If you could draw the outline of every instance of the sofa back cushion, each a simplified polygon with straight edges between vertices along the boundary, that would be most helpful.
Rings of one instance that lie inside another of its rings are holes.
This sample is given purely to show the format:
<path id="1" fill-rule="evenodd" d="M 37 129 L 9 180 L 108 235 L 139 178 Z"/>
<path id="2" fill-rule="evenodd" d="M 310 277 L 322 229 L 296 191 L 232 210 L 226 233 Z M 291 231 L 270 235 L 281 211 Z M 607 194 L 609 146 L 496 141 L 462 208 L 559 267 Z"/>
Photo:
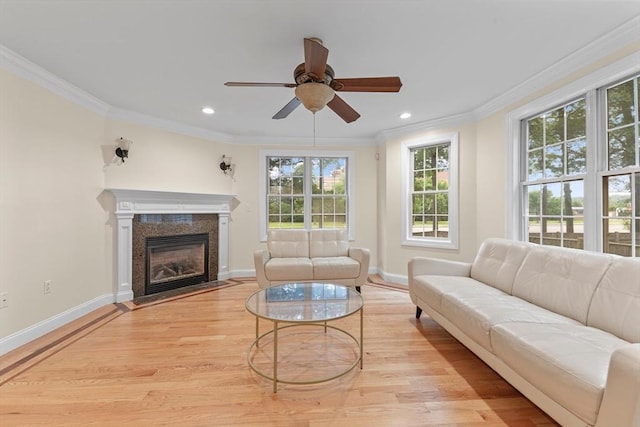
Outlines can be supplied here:
<path id="1" fill-rule="evenodd" d="M 588 314 L 587 325 L 607 331 L 629 342 L 640 343 L 640 260 L 631 258 L 616 258 L 612 260 L 611 265 L 604 275 L 594 294 Z"/>
<path id="2" fill-rule="evenodd" d="M 273 258 L 278 258 L 309 257 L 309 233 L 307 230 L 293 229 L 273 229 L 268 231 L 268 236 L 267 244 L 270 255 Z"/>
<path id="3" fill-rule="evenodd" d="M 513 295 L 537 305 L 580 322 L 586 325 L 589 306 L 597 286 L 611 262 L 611 256 L 603 254 L 574 249 L 546 246 L 533 246 L 529 252 L 515 278 L 513 289 Z"/>
<path id="4" fill-rule="evenodd" d="M 470 274 L 474 279 L 499 289 L 506 293 L 511 294 L 513 282 L 517 272 L 521 265 L 532 244 L 496 238 L 490 238 L 483 242 L 473 263 Z"/>
<path id="5" fill-rule="evenodd" d="M 310 230 L 310 255 L 312 258 L 319 257 L 325 257 L 348 256 L 349 248 L 349 244 L 346 229 L 326 229 L 322 230 Z"/>

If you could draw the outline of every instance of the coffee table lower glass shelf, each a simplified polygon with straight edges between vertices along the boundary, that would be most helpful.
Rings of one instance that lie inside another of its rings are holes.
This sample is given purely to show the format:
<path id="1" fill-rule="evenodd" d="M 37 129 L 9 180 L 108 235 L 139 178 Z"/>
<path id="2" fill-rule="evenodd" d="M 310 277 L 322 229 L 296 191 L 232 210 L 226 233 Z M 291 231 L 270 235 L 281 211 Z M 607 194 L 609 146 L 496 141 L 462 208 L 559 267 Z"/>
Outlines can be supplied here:
<path id="1" fill-rule="evenodd" d="M 247 358 L 250 368 L 261 376 L 273 381 L 273 393 L 277 392 L 278 383 L 291 384 L 314 384 L 329 381 L 345 375 L 357 366 L 363 367 L 363 310 L 364 302 L 361 295 L 351 287 L 324 283 L 293 283 L 274 286 L 257 291 L 248 298 L 245 305 L 247 310 L 256 317 L 256 338 L 249 346 Z M 302 326 L 323 327 L 322 336 L 326 337 L 329 330 L 336 331 L 355 345 L 355 360 L 344 369 L 325 377 L 308 380 L 290 380 L 281 378 L 278 373 L 278 349 L 279 331 Z M 256 351 L 265 337 L 272 337 L 273 355 L 272 374 L 259 367 L 254 362 Z M 342 328 L 328 323 L 333 321 L 351 316 L 359 312 L 359 337 Z M 261 318 L 273 322 L 272 329 L 264 333 L 259 333 L 259 322 Z"/>

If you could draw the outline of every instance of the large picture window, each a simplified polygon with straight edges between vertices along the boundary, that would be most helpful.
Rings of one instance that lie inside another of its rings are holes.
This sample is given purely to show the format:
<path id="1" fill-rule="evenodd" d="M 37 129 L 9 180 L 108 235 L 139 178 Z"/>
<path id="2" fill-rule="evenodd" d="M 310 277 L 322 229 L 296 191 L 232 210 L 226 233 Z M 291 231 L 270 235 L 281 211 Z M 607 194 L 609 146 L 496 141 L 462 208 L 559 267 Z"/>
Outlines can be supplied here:
<path id="1" fill-rule="evenodd" d="M 302 228 L 306 229 L 337 228 L 350 229 L 351 207 L 349 202 L 351 175 L 353 164 L 353 155 L 349 153 L 319 153 L 263 152 L 261 158 L 262 166 L 261 170 L 264 206 L 263 211 L 262 235 L 266 237 L 266 230 L 273 228 Z"/>
<path id="2" fill-rule="evenodd" d="M 592 250 L 632 257 L 640 256 L 640 127 L 638 113 L 640 106 L 640 68 L 630 60 L 614 64 L 593 77 L 588 76 L 563 89 L 521 108 L 510 115 L 510 129 L 519 129 L 519 134 L 511 132 L 510 141 L 514 141 L 513 178 L 520 201 L 512 203 L 514 215 L 513 237 L 541 244 Z M 555 100 L 556 104 L 545 108 Z"/>
<path id="3" fill-rule="evenodd" d="M 406 211 L 404 215 L 405 221 L 405 237 L 404 244 L 422 246 L 457 248 L 457 134 L 453 134 L 405 144 L 405 155 L 408 174 L 404 193 L 408 196 L 404 204 Z"/>

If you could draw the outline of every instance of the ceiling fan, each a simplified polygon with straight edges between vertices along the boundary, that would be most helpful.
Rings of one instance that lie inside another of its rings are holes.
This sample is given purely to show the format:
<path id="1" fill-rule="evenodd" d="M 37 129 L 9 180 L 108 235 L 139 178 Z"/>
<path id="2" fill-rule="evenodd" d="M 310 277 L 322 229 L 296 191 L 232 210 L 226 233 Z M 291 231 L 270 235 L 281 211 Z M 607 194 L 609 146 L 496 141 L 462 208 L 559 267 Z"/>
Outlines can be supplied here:
<path id="1" fill-rule="evenodd" d="M 329 50 L 324 47 L 321 40 L 317 38 L 304 38 L 304 45 L 305 62 L 297 66 L 293 71 L 295 83 L 263 83 L 241 82 L 226 82 L 225 86 L 252 87 L 280 87 L 295 88 L 295 97 L 273 116 L 273 119 L 283 119 L 302 103 L 306 108 L 314 113 L 322 109 L 325 105 L 330 108 L 348 124 L 356 120 L 361 116 L 341 98 L 334 92 L 398 92 L 402 85 L 399 77 L 338 78 L 334 78 L 334 70 L 327 63 Z"/>

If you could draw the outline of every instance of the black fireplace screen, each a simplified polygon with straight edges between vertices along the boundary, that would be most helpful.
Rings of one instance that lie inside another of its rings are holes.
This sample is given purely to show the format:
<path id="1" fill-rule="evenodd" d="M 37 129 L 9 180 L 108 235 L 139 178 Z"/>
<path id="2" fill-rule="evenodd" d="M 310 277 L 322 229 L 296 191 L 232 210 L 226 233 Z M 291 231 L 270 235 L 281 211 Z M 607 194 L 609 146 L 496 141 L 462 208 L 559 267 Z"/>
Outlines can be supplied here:
<path id="1" fill-rule="evenodd" d="M 151 294 L 209 281 L 209 233 L 183 235 L 152 237 L 146 238 L 146 265 L 145 294 Z"/>

